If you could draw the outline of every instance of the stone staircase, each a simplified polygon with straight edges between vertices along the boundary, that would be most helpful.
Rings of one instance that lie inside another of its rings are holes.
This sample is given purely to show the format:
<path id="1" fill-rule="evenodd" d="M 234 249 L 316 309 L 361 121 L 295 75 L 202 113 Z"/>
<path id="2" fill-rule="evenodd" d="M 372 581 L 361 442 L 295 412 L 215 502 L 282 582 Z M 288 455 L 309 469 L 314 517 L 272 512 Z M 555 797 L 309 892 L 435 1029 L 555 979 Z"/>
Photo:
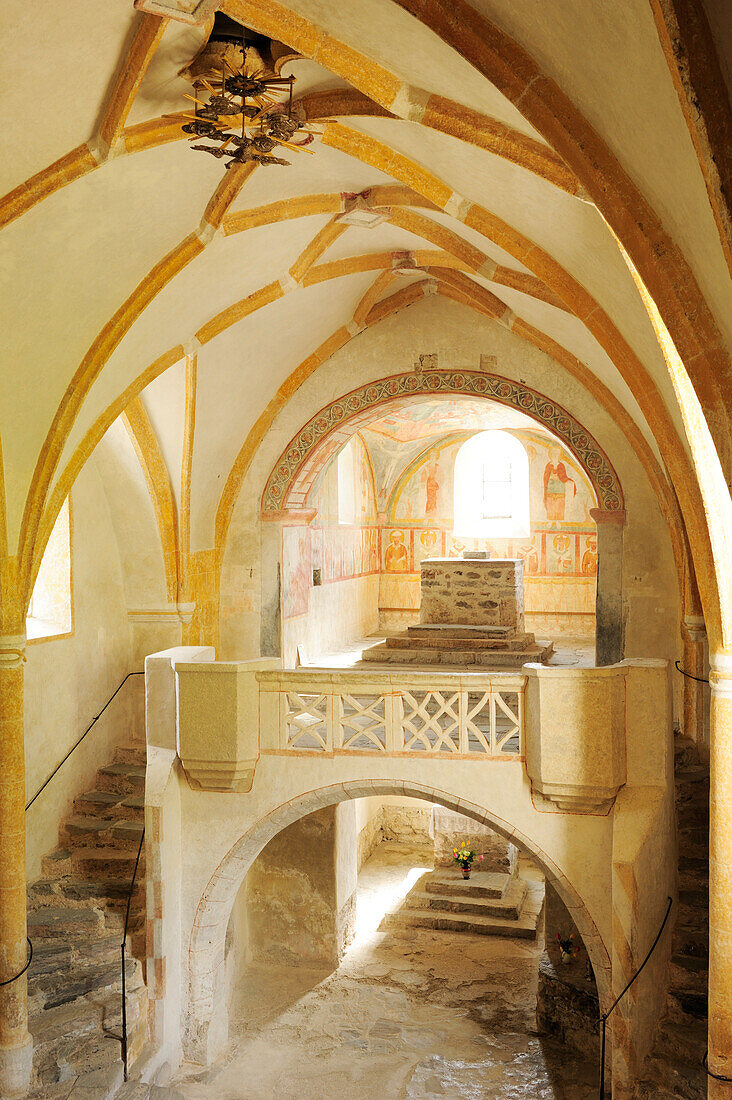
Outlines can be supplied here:
<path id="1" fill-rule="evenodd" d="M 708 909 L 709 769 L 700 763 L 696 747 L 691 743 L 677 738 L 675 779 L 677 828 L 679 849 L 678 908 L 674 931 L 666 1013 L 660 1024 L 654 1047 L 644 1070 L 644 1078 L 637 1091 L 638 1100 L 704 1100 L 707 1094 L 707 1077 L 702 1062 L 707 1047 Z"/>
<path id="2" fill-rule="evenodd" d="M 28 887 L 28 932 L 33 944 L 33 958 L 28 974 L 30 1028 L 34 1041 L 32 1098 L 86 1098 L 110 1096 L 122 1079 L 121 1043 L 110 1036 L 121 1031 L 121 941 L 128 895 L 144 824 L 145 744 L 134 742 L 116 751 L 113 763 L 98 770 L 95 789 L 74 799 L 73 812 L 59 828 L 59 846 L 42 859 L 42 877 Z M 141 960 L 145 958 L 145 873 L 143 848 L 130 910 L 126 971 L 129 1062 L 134 1060 L 146 1041 L 147 997 Z"/>
<path id="3" fill-rule="evenodd" d="M 486 872 L 474 872 L 468 880 L 463 879 L 461 873 L 453 869 L 441 869 L 424 875 L 406 897 L 401 907 L 385 918 L 384 928 L 418 927 L 486 935 L 528 938 L 534 938 L 544 899 L 544 884 L 524 881 L 519 876 Z"/>

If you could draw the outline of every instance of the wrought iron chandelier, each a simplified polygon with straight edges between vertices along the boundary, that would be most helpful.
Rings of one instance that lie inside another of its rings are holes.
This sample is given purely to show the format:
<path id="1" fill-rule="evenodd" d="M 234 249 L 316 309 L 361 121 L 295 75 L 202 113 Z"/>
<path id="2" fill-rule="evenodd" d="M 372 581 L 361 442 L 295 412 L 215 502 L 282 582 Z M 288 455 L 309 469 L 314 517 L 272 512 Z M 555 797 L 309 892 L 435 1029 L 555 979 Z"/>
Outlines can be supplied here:
<path id="1" fill-rule="evenodd" d="M 248 163 L 289 165 L 290 161 L 274 154 L 281 149 L 312 153 L 306 146 L 312 142 L 316 132 L 305 126 L 293 105 L 294 76 L 281 77 L 276 74 L 272 53 L 273 42 L 249 31 L 227 17 L 217 13 L 213 30 L 205 47 L 181 74 L 193 84 L 195 95 L 185 97 L 194 103 L 193 112 L 174 116 L 185 121 L 181 129 L 190 136 L 192 148 L 226 160 L 225 168 Z M 212 144 L 197 143 L 197 139 L 204 139 Z"/>

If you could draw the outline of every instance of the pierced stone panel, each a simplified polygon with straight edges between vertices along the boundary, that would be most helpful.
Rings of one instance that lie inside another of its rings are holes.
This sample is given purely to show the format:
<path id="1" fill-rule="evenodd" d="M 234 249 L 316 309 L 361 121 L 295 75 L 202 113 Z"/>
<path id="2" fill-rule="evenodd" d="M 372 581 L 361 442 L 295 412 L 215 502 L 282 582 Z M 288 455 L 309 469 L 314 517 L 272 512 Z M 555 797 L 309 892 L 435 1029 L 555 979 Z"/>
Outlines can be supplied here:
<path id="1" fill-rule="evenodd" d="M 503 692 L 494 694 L 495 720 L 493 736 L 493 753 L 516 754 L 521 754 L 521 709 L 522 701 L 520 695 L 515 692 Z"/>
<path id="2" fill-rule="evenodd" d="M 467 701 L 466 727 L 467 735 L 467 751 L 491 754 L 492 730 L 492 705 L 490 692 L 467 692 Z"/>
<path id="3" fill-rule="evenodd" d="M 286 738 L 285 747 L 321 751 L 327 751 L 329 747 L 327 731 L 327 697 L 323 695 L 310 695 L 287 692 L 287 710 L 285 726 Z"/>
<path id="4" fill-rule="evenodd" d="M 459 736 L 460 725 L 459 710 L 460 693 L 425 692 L 415 693 L 404 691 L 402 696 L 403 716 L 402 722 L 404 745 L 405 749 L 415 751 L 435 751 L 456 753 L 460 751 Z"/>
<path id="5" fill-rule="evenodd" d="M 353 695 L 345 694 L 338 701 L 340 707 L 339 722 L 340 730 L 339 747 L 346 749 L 361 749 L 384 752 L 386 748 L 386 703 L 384 695 L 366 694 Z"/>

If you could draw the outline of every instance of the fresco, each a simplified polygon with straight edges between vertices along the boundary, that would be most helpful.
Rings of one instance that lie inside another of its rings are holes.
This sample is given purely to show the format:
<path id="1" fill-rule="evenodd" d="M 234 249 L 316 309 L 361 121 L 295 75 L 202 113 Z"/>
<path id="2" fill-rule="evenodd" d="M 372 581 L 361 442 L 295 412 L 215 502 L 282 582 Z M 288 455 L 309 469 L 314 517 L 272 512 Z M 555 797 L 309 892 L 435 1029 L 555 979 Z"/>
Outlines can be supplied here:
<path id="1" fill-rule="evenodd" d="M 594 618 L 598 534 L 589 512 L 596 502 L 589 480 L 573 456 L 555 437 L 520 412 L 477 400 L 460 397 L 419 401 L 363 428 L 351 439 L 352 458 L 341 464 L 349 483 L 340 482 L 341 508 L 347 510 L 352 522 L 339 522 L 338 457 L 328 464 L 311 498 L 316 515 L 310 528 L 292 528 L 283 537 L 283 614 L 287 619 L 307 612 L 312 568 L 320 569 L 322 585 L 343 582 L 375 574 L 381 575 L 379 606 L 395 612 L 419 609 L 419 567 L 425 558 L 439 556 L 460 557 L 464 550 L 487 550 L 492 557 L 516 557 L 524 560 L 526 611 L 541 620 L 542 629 L 591 630 Z M 509 430 L 525 447 L 529 461 L 531 532 L 527 538 L 480 540 L 453 535 L 453 490 L 455 457 L 462 443 L 476 431 L 491 427 Z"/>
<path id="2" fill-rule="evenodd" d="M 290 618 L 307 613 L 309 608 L 309 595 L 312 579 L 310 530 L 306 527 L 282 527 L 282 544 L 283 580 L 282 595 L 283 617 Z"/>
<path id="3" fill-rule="evenodd" d="M 532 430 L 511 432 L 523 443 L 529 458 L 530 509 L 532 529 L 544 527 L 559 529 L 564 523 L 587 525 L 588 530 L 595 530 L 589 511 L 595 505 L 595 498 L 587 477 L 572 456 L 548 437 Z M 452 527 L 452 503 L 455 457 L 465 437 L 445 442 L 422 453 L 405 473 L 393 492 L 387 513 L 390 520 L 396 523 L 414 520 L 418 517 Z"/>

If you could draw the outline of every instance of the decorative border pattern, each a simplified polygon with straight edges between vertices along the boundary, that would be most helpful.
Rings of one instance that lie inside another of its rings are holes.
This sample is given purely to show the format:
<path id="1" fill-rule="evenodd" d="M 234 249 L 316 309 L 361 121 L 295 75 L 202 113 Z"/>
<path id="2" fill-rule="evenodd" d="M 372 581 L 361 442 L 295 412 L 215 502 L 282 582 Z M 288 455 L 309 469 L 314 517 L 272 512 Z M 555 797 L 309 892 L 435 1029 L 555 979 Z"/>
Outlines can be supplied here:
<path id="1" fill-rule="evenodd" d="M 624 509 L 624 497 L 617 475 L 608 458 L 593 436 L 564 408 L 532 388 L 499 375 L 476 371 L 431 370 L 424 372 L 410 372 L 388 377 L 363 386 L 336 400 L 316 414 L 290 442 L 281 455 L 268 479 L 262 498 L 262 511 L 275 512 L 291 507 L 290 499 L 305 466 L 311 467 L 314 454 L 331 434 L 365 412 L 397 399 L 415 395 L 462 394 L 484 397 L 517 409 L 547 427 L 568 447 L 588 475 L 602 510 L 616 512 Z M 299 500 L 294 506 L 301 507 Z"/>

